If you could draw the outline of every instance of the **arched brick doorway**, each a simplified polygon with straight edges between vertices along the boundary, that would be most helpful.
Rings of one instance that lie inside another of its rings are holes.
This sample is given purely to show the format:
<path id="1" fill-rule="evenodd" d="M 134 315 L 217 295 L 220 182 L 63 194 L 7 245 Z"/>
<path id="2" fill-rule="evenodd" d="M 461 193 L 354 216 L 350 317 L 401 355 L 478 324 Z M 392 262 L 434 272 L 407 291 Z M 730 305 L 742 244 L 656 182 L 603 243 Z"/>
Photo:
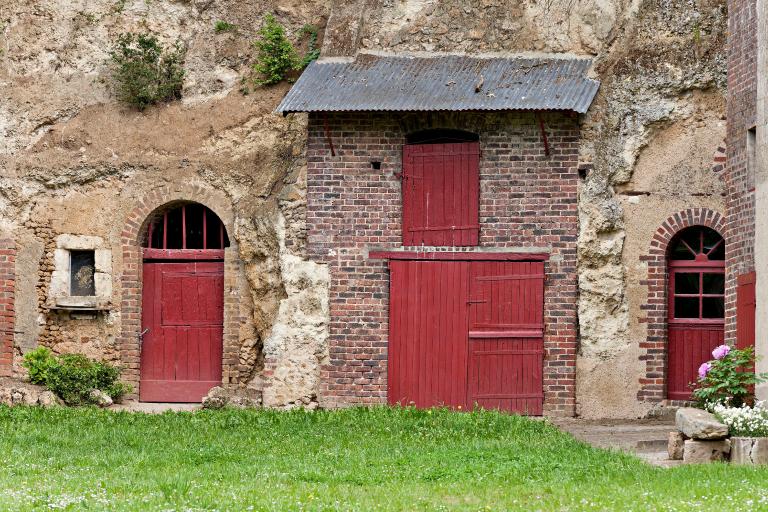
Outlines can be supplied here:
<path id="1" fill-rule="evenodd" d="M 667 392 L 670 400 L 688 400 L 691 396 L 690 384 L 696 381 L 698 366 L 711 358 L 711 351 L 724 341 L 725 307 L 725 240 L 716 230 L 704 226 L 693 226 L 680 231 L 670 243 L 668 254 L 668 367 Z"/>
<path id="2" fill-rule="evenodd" d="M 193 202 L 179 202 L 163 207 L 152 214 L 147 223 L 147 232 L 142 245 L 142 275 L 143 273 L 140 372 L 139 400 L 153 402 L 199 402 L 211 388 L 222 383 L 222 370 L 224 311 L 224 250 L 229 244 L 226 229 L 217 215 L 207 207 Z"/>

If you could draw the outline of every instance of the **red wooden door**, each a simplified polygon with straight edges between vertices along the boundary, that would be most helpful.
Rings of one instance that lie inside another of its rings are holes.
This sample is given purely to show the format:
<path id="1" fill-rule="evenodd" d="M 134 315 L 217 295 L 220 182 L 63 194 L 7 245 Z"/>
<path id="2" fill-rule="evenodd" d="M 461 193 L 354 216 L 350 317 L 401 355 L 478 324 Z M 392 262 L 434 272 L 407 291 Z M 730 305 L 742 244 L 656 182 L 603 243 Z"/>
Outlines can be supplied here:
<path id="1" fill-rule="evenodd" d="M 479 262 L 471 264 L 470 275 L 470 294 L 468 404 L 532 415 L 542 415 L 543 397 L 543 318 L 544 270 L 542 262 Z"/>
<path id="2" fill-rule="evenodd" d="M 425 245 L 436 246 L 473 246 L 478 244 L 479 220 L 479 143 L 475 142 L 460 143 L 404 145 L 403 164 L 403 244 L 407 246 Z"/>
<path id="3" fill-rule="evenodd" d="M 222 377 L 223 295 L 223 262 L 191 262 L 182 263 L 144 262 L 144 271 L 142 322 L 144 331 L 141 354 L 140 400 L 154 402 L 199 402 L 211 388 L 220 384 Z"/>
<path id="4" fill-rule="evenodd" d="M 694 226 L 679 233 L 670 245 L 669 254 L 668 319 L 667 398 L 674 400 L 687 400 L 691 398 L 692 386 L 698 379 L 697 370 L 701 364 L 712 359 L 711 350 L 724 342 L 725 280 L 725 241 L 715 230 L 702 226 Z"/>
<path id="5" fill-rule="evenodd" d="M 390 261 L 390 328 L 388 368 L 388 398 L 390 404 L 413 405 L 423 408 L 433 406 L 466 407 L 467 329 L 468 264 L 464 262 L 414 261 Z"/>
<path id="6" fill-rule="evenodd" d="M 443 405 L 455 408 L 479 406 L 535 415 L 542 413 L 543 309 L 543 262 L 402 261 L 390 261 L 390 329 L 388 367 L 388 403 L 426 407 Z"/>

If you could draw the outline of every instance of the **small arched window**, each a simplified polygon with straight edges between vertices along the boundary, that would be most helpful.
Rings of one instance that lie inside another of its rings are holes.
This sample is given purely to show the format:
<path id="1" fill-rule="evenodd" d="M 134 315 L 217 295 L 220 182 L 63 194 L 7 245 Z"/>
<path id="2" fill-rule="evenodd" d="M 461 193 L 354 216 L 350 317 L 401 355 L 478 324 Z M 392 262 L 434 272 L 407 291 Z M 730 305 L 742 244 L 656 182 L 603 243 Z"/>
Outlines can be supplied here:
<path id="1" fill-rule="evenodd" d="M 165 211 L 157 216 L 150 222 L 147 235 L 146 247 L 153 249 L 222 249 L 229 246 L 229 240 L 224 225 L 216 214 L 206 206 L 196 203 L 186 203 Z"/>
<path id="2" fill-rule="evenodd" d="M 725 287 L 725 242 L 721 235 L 712 229 L 704 226 L 697 226 L 681 231 L 672 243 L 669 256 L 671 299 L 671 321 L 677 320 L 710 322 L 723 320 L 725 311 L 724 303 Z"/>

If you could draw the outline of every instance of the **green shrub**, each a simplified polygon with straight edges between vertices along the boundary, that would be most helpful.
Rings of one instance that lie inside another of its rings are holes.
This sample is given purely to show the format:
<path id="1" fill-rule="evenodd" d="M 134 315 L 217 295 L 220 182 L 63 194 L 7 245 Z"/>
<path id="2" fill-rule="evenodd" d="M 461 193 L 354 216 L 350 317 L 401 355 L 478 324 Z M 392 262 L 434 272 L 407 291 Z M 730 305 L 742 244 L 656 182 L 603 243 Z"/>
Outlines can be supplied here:
<path id="1" fill-rule="evenodd" d="M 166 49 L 153 34 L 144 34 L 124 33 L 119 36 L 110 54 L 115 91 L 119 99 L 141 110 L 155 103 L 181 98 L 184 74 L 183 65 L 184 51 L 179 41 L 173 47 Z"/>
<path id="2" fill-rule="evenodd" d="M 132 392 L 132 386 L 118 381 L 120 374 L 120 368 L 103 361 L 99 362 L 92 360 L 81 354 L 67 354 L 56 357 L 50 356 L 49 364 L 46 368 L 44 381 L 38 382 L 43 384 L 69 405 L 86 405 L 95 403 L 90 393 L 94 389 L 98 389 L 109 395 L 113 400 L 118 401 L 126 394 Z"/>
<path id="3" fill-rule="evenodd" d="M 257 50 L 257 61 L 253 69 L 260 76 L 254 80 L 257 85 L 268 85 L 275 84 L 283 80 L 290 71 L 301 69 L 301 62 L 293 45 L 287 38 L 284 27 L 278 22 L 272 14 L 267 14 L 264 23 L 258 33 L 261 38 L 254 43 Z"/>
<path id="4" fill-rule="evenodd" d="M 30 381 L 34 384 L 45 385 L 50 369 L 56 365 L 56 360 L 51 351 L 47 347 L 41 346 L 24 354 L 22 365 L 28 370 Z"/>
<path id="5" fill-rule="evenodd" d="M 237 28 L 236 25 L 222 20 L 215 21 L 214 29 L 216 33 L 233 31 Z"/>

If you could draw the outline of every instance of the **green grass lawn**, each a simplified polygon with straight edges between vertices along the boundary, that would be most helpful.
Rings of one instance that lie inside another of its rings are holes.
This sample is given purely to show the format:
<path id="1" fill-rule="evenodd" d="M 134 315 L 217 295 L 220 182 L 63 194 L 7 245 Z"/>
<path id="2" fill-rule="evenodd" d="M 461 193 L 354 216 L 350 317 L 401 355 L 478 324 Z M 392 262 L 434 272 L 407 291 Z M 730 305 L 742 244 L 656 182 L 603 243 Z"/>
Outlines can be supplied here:
<path id="1" fill-rule="evenodd" d="M 724 465 L 690 466 L 668 470 L 653 468 L 628 455 L 590 448 L 544 422 L 489 412 L 463 413 L 382 408 L 316 412 L 226 411 L 150 415 L 83 409 L 0 408 L 0 510 L 390 510 L 768 510 L 768 470 Z"/>

